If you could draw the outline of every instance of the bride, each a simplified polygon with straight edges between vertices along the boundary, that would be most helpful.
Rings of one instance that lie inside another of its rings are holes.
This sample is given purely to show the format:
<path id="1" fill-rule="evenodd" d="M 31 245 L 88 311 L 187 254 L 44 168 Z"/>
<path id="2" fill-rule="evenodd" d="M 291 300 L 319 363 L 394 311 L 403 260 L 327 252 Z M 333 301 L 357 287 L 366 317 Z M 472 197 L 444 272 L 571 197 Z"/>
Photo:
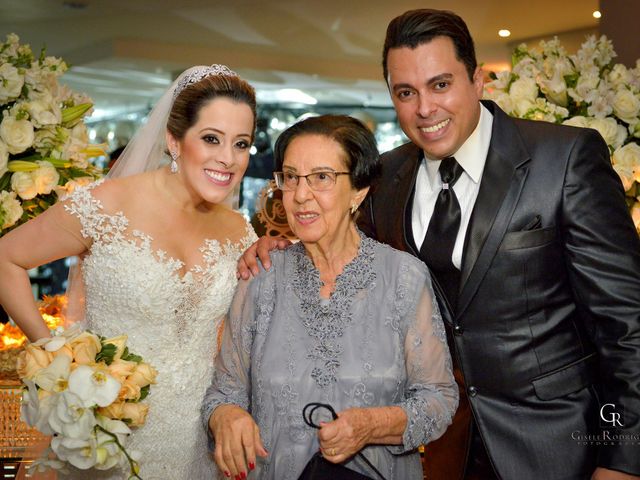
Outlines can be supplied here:
<path id="1" fill-rule="evenodd" d="M 221 316 L 225 315 L 236 285 L 236 259 L 257 237 L 245 219 L 226 204 L 247 168 L 256 120 L 255 92 L 251 86 L 226 67 L 215 65 L 208 67 L 194 67 L 183 73 L 163 96 L 140 131 L 135 135 L 107 179 L 74 191 L 67 199 L 0 239 L 0 303 L 32 342 L 50 334 L 34 303 L 27 270 L 62 257 L 80 255 L 85 327 L 105 337 L 127 334 L 129 347 L 158 370 L 157 384 L 152 386 L 146 423 L 132 434 L 127 448 L 141 452 L 141 477 L 147 479 L 215 479 L 215 463 L 207 456 L 207 440 L 199 422 L 199 408 L 212 371 Z M 89 473 L 77 470 L 71 474 L 78 478 L 128 478 L 128 470 Z M 170 165 L 160 166 L 165 152 L 171 156 Z"/>

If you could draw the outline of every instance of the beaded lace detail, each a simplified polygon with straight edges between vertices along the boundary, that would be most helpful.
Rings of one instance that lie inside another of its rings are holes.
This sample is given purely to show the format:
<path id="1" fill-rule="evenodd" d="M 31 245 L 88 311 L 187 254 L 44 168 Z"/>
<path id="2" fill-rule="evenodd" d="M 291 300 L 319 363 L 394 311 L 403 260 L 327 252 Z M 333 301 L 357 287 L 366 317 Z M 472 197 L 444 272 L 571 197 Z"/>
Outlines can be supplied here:
<path id="1" fill-rule="evenodd" d="M 304 315 L 301 320 L 308 334 L 315 339 L 313 347 L 307 357 L 320 365 L 314 367 L 311 376 L 320 387 L 326 387 L 336 381 L 336 372 L 340 366 L 340 359 L 343 353 L 343 347 L 340 340 L 352 319 L 351 305 L 357 292 L 367 288 L 375 281 L 376 275 L 371 266 L 374 258 L 374 243 L 370 238 L 361 235 L 361 244 L 357 255 L 336 278 L 336 288 L 328 301 L 318 296 L 322 284 L 319 272 L 305 252 L 304 246 L 299 243 L 290 248 L 294 256 L 295 272 L 292 282 L 293 289 L 300 301 Z"/>
<path id="2" fill-rule="evenodd" d="M 126 334 L 131 350 L 141 355 L 160 372 L 149 397 L 150 409 L 146 424 L 135 431 L 130 440 L 131 449 L 142 452 L 142 479 L 188 478 L 216 478 L 216 466 L 208 456 L 206 435 L 199 421 L 199 411 L 204 393 L 213 373 L 213 362 L 217 349 L 217 333 L 222 317 L 226 314 L 236 286 L 236 263 L 239 256 L 257 237 L 248 224 L 246 235 L 237 243 L 206 240 L 201 247 L 202 261 L 181 277 L 180 271 L 185 265 L 162 250 L 154 250 L 152 237 L 134 229 L 123 213 L 106 214 L 101 203 L 90 192 L 99 182 L 87 187 L 76 189 L 65 205 L 66 211 L 80 219 L 83 235 L 93 241 L 90 250 L 83 260 L 82 268 L 85 290 L 87 328 L 104 336 Z M 91 478 L 128 478 L 123 472 L 91 472 Z M 86 472 L 78 472 L 76 478 L 88 478 Z"/>

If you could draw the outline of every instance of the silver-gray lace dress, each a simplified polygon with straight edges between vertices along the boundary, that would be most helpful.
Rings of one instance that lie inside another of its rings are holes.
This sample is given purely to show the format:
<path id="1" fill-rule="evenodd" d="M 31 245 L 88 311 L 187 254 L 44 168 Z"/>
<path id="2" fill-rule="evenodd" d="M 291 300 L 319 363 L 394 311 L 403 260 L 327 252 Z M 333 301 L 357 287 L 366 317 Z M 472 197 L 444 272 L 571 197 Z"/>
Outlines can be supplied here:
<path id="1" fill-rule="evenodd" d="M 318 273 L 301 243 L 272 254 L 272 268 L 251 280 L 239 283 L 226 323 L 221 350 L 216 360 L 214 376 L 203 403 L 202 418 L 205 428 L 214 409 L 221 404 L 233 403 L 248 410 L 256 421 L 269 457 L 257 460 L 256 471 L 248 478 L 271 479 L 296 479 L 319 447 L 317 431 L 304 424 L 301 411 L 308 402 L 330 403 L 338 412 L 347 408 L 399 405 L 407 413 L 408 421 L 401 445 L 370 445 L 362 452 L 389 479 L 422 479 L 422 469 L 417 447 L 439 437 L 450 423 L 458 402 L 458 390 L 454 380 L 443 326 L 426 267 L 416 258 L 361 235 L 359 254 L 337 278 L 335 291 L 328 300 L 318 295 L 322 285 Z M 373 477 L 361 460 L 355 457 L 344 465 Z"/>

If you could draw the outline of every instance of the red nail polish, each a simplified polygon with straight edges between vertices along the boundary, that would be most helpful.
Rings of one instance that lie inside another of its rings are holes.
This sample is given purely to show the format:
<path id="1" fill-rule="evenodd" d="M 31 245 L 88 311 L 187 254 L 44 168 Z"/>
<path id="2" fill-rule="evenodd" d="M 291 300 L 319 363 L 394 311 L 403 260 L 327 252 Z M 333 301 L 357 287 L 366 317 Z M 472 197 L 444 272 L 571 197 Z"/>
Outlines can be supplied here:
<path id="1" fill-rule="evenodd" d="M 245 480 L 246 478 L 246 474 L 243 470 L 243 472 L 241 472 L 240 476 L 242 480 Z"/>
<path id="2" fill-rule="evenodd" d="M 255 464 L 253 462 L 249 462 L 249 468 L 250 470 L 254 470 L 255 468 Z"/>

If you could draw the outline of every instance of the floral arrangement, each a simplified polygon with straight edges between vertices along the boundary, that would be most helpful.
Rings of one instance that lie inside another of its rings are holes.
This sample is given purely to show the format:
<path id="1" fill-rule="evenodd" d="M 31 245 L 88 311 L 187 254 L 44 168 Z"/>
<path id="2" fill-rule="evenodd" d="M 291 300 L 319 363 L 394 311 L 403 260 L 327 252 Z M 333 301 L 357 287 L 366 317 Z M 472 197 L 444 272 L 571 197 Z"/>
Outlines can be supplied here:
<path id="1" fill-rule="evenodd" d="M 630 69 L 621 64 L 614 64 L 613 60 L 616 56 L 611 41 L 602 35 L 600 39 L 590 35 L 574 55 L 568 55 L 556 37 L 550 41 L 541 41 L 538 48 L 529 49 L 525 43 L 516 48 L 512 56 L 512 71 L 491 74 L 492 80 L 485 86 L 485 98 L 493 100 L 510 115 L 522 118 L 541 120 L 575 126 L 593 128 L 599 131 L 609 147 L 613 166 L 621 179 L 626 193 L 627 202 L 637 229 L 640 235 L 640 60 Z"/>
<path id="2" fill-rule="evenodd" d="M 70 192 L 77 184 L 86 184 L 101 176 L 102 171 L 90 163 L 89 158 L 105 155 L 103 145 L 90 145 L 84 117 L 91 113 L 93 105 L 91 99 L 82 94 L 75 93 L 58 83 L 58 78 L 69 68 L 62 59 L 45 55 L 44 49 L 36 59 L 29 45 L 20 45 L 18 35 L 9 34 L 4 43 L 0 43 L 0 236 L 44 211 L 63 195 Z"/>
<path id="3" fill-rule="evenodd" d="M 139 356 L 128 351 L 126 335 L 106 339 L 89 332 L 73 327 L 58 335 L 26 345 L 17 362 L 18 373 L 26 387 L 23 396 L 22 417 L 27 424 L 52 437 L 50 445 L 41 458 L 35 461 L 30 468 L 41 471 L 51 468 L 64 471 L 69 463 L 82 471 L 91 468 L 107 470 L 119 465 L 130 468 L 131 478 L 139 478 L 139 455 L 134 451 L 128 452 L 125 447 L 131 428 L 144 424 L 149 406 L 143 401 L 149 393 L 150 385 L 155 383 L 157 371 Z"/>

